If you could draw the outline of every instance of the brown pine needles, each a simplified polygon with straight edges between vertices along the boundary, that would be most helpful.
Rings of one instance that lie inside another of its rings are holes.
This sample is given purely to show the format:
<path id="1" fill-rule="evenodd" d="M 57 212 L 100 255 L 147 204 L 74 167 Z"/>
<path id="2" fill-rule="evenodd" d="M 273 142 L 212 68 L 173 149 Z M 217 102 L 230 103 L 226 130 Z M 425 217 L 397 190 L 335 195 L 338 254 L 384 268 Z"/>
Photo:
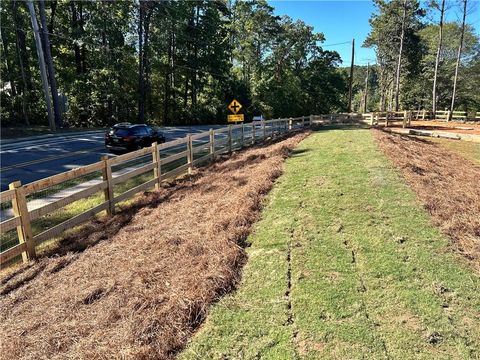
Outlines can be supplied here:
<path id="1" fill-rule="evenodd" d="M 300 134 L 268 146 L 249 149 L 235 154 L 227 160 L 213 164 L 192 177 L 157 193 L 145 194 L 121 214 L 108 220 L 92 222 L 80 233 L 64 241 L 59 255 L 39 260 L 2 279 L 0 285 L 1 354 L 3 359 L 57 359 L 61 358 L 112 359 L 118 358 L 157 359 L 171 358 L 179 351 L 206 316 L 208 305 L 235 287 L 239 279 L 240 270 L 246 259 L 244 248 L 246 238 L 259 215 L 263 199 L 281 173 L 283 160 L 306 135 Z"/>
<path id="2" fill-rule="evenodd" d="M 387 134 L 375 129 L 375 137 L 381 149 L 393 162 L 402 174 L 419 199 L 432 216 L 434 224 L 440 228 L 451 240 L 453 247 L 470 261 L 476 269 L 480 271 L 480 169 L 479 165 L 433 143 L 429 141 L 405 136 Z"/>

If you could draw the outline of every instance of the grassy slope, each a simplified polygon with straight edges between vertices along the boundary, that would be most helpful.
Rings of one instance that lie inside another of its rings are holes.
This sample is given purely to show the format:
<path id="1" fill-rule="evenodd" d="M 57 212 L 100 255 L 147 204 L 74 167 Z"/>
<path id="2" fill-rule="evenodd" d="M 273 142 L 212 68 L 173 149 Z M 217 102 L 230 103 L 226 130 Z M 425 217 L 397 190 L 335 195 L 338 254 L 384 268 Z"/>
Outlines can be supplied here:
<path id="1" fill-rule="evenodd" d="M 448 241 L 430 223 L 429 216 L 416 201 L 414 196 L 376 147 L 368 130 L 334 130 L 314 134 L 302 143 L 294 156 L 287 161 L 286 172 L 270 195 L 270 201 L 254 234 L 250 236 L 249 260 L 244 269 L 242 283 L 237 292 L 225 297 L 211 310 L 206 322 L 180 357 L 184 359 L 262 358 L 267 359 L 321 358 L 356 359 L 364 357 L 405 359 L 412 358 L 480 358 L 480 279 L 455 255 L 448 250 Z M 291 288 L 288 294 L 289 267 L 291 271 Z"/>
<path id="2" fill-rule="evenodd" d="M 475 161 L 480 162 L 480 143 L 471 142 L 454 140 L 445 139 L 437 138 L 428 139 L 438 144 L 465 157 L 466 158 Z"/>

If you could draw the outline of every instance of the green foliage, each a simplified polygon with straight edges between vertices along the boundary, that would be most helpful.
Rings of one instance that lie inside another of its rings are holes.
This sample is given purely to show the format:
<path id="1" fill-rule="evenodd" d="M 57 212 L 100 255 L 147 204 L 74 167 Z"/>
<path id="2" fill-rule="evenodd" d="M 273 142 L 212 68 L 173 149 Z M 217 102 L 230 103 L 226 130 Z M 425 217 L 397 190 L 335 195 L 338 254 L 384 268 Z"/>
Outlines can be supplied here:
<path id="1" fill-rule="evenodd" d="M 402 54 L 400 103 L 402 108 L 408 109 L 423 108 L 432 109 L 432 93 L 435 61 L 439 38 L 439 25 L 434 22 L 427 22 L 425 16 L 429 11 L 438 13 L 439 4 L 431 2 L 428 9 L 421 8 L 417 0 L 406 0 L 407 9 L 405 41 Z M 375 110 L 383 110 L 392 109 L 394 84 L 396 76 L 396 68 L 399 52 L 399 46 L 402 18 L 403 0 L 375 0 L 377 10 L 370 19 L 371 31 L 363 46 L 375 48 L 377 57 L 376 78 L 372 88 L 370 98 L 376 101 L 368 109 Z M 480 110 L 480 98 L 478 90 L 480 83 L 480 41 L 473 28 L 469 26 L 466 27 L 457 87 L 456 109 L 471 111 Z M 437 109 L 443 109 L 449 107 L 451 102 L 456 59 L 460 38 L 461 27 L 458 23 L 448 22 L 443 25 L 443 37 L 437 81 Z M 364 87 L 360 81 L 354 79 L 355 89 L 354 104 L 359 105 Z M 446 11 L 453 11 L 449 4 Z"/>
<path id="2" fill-rule="evenodd" d="M 339 54 L 323 51 L 319 45 L 324 39 L 323 34 L 314 33 L 312 28 L 301 22 L 273 15 L 273 8 L 264 0 L 226 2 L 201 0 L 189 1 L 99 1 L 89 2 L 65 0 L 46 2 L 47 23 L 59 91 L 67 99 L 65 119 L 68 126 L 104 126 L 120 121 L 138 121 L 140 99 L 145 110 L 145 121 L 157 124 L 184 124 L 226 122 L 227 105 L 234 97 L 243 103 L 247 119 L 259 113 L 270 116 L 288 116 L 344 109 L 345 77 L 335 70 L 340 62 Z M 3 55 L 0 67 L 2 78 L 2 125 L 26 123 L 27 118 L 33 124 L 47 124 L 45 107 L 40 80 L 36 50 L 29 15 L 24 2 L 9 0 L 2 2 L 1 10 Z M 24 47 L 18 41 L 23 35 L 25 42 Z M 21 76 L 21 60 L 26 79 Z M 140 24 L 143 40 L 140 44 Z M 140 6 L 144 9 L 141 17 Z M 143 52 L 140 58 L 140 45 Z"/>
<path id="3" fill-rule="evenodd" d="M 468 26 L 465 30 L 462 62 L 459 71 L 458 87 L 460 90 L 457 96 L 456 104 L 458 109 L 480 109 L 480 98 L 477 91 L 471 91 L 473 86 L 480 86 L 480 75 L 478 71 L 480 56 L 480 42 L 472 27 Z M 438 109 L 449 108 L 451 101 L 451 93 L 453 86 L 453 78 L 460 36 L 461 28 L 459 24 L 450 22 L 443 25 L 443 38 L 441 56 L 441 61 L 439 65 L 439 75 L 437 81 Z M 423 58 L 421 59 L 422 73 L 420 81 L 425 92 L 422 95 L 428 107 L 432 106 L 431 90 L 433 82 L 433 72 L 437 48 L 439 25 L 429 25 L 420 31 L 419 35 L 424 45 L 425 50 Z"/>
<path id="4" fill-rule="evenodd" d="M 421 20 L 425 11 L 421 9 L 417 0 L 394 0 L 390 1 L 380 0 L 374 0 L 378 11 L 370 18 L 371 31 L 365 41 L 364 46 L 369 47 L 374 47 L 376 52 L 379 68 L 379 85 L 380 99 L 378 107 L 382 110 L 393 108 L 394 87 L 399 53 L 402 24 L 403 22 L 403 9 L 405 3 L 406 9 L 406 15 L 404 25 L 405 31 L 402 55 L 401 72 L 403 84 L 408 83 L 414 84 L 416 78 L 421 70 L 419 66 L 419 59 L 422 53 L 422 45 L 417 32 L 424 26 Z M 411 105 L 409 100 L 417 94 L 404 91 L 401 94 L 401 102 L 403 106 Z M 415 87 L 404 86 L 403 89 L 407 88 L 411 92 Z"/>
<path id="5" fill-rule="evenodd" d="M 365 88 L 365 81 L 367 78 L 367 66 L 355 66 L 354 68 L 352 90 L 353 95 L 352 98 L 352 110 L 356 112 L 364 112 Z M 367 112 L 377 110 L 381 97 L 380 98 L 379 79 L 379 66 L 375 64 L 369 65 L 368 76 Z M 349 76 L 349 68 L 343 68 L 339 70 L 343 73 L 344 78 L 345 77 Z"/>

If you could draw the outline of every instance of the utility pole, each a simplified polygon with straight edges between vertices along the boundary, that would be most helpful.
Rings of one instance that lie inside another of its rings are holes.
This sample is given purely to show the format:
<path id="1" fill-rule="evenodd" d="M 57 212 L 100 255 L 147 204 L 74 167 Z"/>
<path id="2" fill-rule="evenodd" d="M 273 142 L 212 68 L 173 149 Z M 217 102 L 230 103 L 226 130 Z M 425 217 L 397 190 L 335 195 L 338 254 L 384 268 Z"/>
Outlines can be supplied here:
<path id="1" fill-rule="evenodd" d="M 48 117 L 49 123 L 50 128 L 52 132 L 56 132 L 55 119 L 52 110 L 51 100 L 49 94 L 48 78 L 47 77 L 46 68 L 42 45 L 34 6 L 32 0 L 28 0 L 27 3 L 29 10 L 31 18 L 34 35 L 37 51 L 38 58 L 40 71 L 43 87 L 47 108 Z"/>
<path id="2" fill-rule="evenodd" d="M 364 113 L 367 113 L 367 109 L 368 93 L 368 88 L 369 70 L 369 63 L 367 63 L 367 71 L 365 80 L 364 105 Z"/>
<path id="3" fill-rule="evenodd" d="M 50 41 L 46 22 L 45 9 L 45 0 L 40 0 L 39 3 L 40 18 L 42 29 L 45 59 L 46 59 L 52 97 L 53 102 L 53 106 L 55 121 L 55 125 L 58 127 L 62 127 L 62 116 L 59 103 L 57 87 L 56 82 L 55 71 L 52 57 L 50 49 Z"/>
<path id="4" fill-rule="evenodd" d="M 352 97 L 352 93 L 353 75 L 354 59 L 355 43 L 355 39 L 353 39 L 352 42 L 352 54 L 350 71 L 349 90 L 348 110 L 349 113 L 351 113 L 352 109 L 351 110 Z"/>

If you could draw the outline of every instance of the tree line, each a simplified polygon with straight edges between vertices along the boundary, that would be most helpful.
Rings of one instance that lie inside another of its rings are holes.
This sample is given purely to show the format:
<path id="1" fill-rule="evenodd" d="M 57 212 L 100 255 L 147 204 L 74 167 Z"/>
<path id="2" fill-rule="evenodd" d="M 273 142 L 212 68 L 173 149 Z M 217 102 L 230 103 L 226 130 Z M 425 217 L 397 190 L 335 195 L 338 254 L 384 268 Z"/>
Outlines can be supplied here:
<path id="1" fill-rule="evenodd" d="M 326 37 L 303 22 L 275 15 L 273 7 L 264 0 L 235 1 L 231 0 L 158 1 L 154 0 L 118 1 L 73 1 L 69 0 L 47 1 L 1 1 L 1 101 L 2 125 L 48 125 L 47 107 L 56 126 L 103 126 L 125 121 L 163 125 L 226 122 L 227 105 L 234 97 L 241 102 L 247 116 L 284 117 L 313 113 L 344 111 L 346 107 L 347 75 L 339 69 L 341 59 L 337 52 L 324 50 L 321 46 Z M 46 80 L 42 82 L 42 62 Z"/>
<path id="2" fill-rule="evenodd" d="M 480 111 L 480 40 L 473 27 L 468 24 L 468 15 L 476 9 L 476 4 L 470 0 L 444 1 L 446 0 L 432 0 L 422 8 L 418 0 L 375 0 L 376 10 L 370 19 L 371 30 L 363 45 L 375 49 L 377 63 L 369 68 L 369 77 L 366 79 L 366 67 L 356 67 L 354 82 L 355 93 L 354 100 L 354 110 L 361 110 L 366 106 L 370 111 L 377 110 L 424 109 L 432 111 L 445 110 Z M 446 21 L 448 13 L 452 19 L 456 14 L 457 21 Z"/>

